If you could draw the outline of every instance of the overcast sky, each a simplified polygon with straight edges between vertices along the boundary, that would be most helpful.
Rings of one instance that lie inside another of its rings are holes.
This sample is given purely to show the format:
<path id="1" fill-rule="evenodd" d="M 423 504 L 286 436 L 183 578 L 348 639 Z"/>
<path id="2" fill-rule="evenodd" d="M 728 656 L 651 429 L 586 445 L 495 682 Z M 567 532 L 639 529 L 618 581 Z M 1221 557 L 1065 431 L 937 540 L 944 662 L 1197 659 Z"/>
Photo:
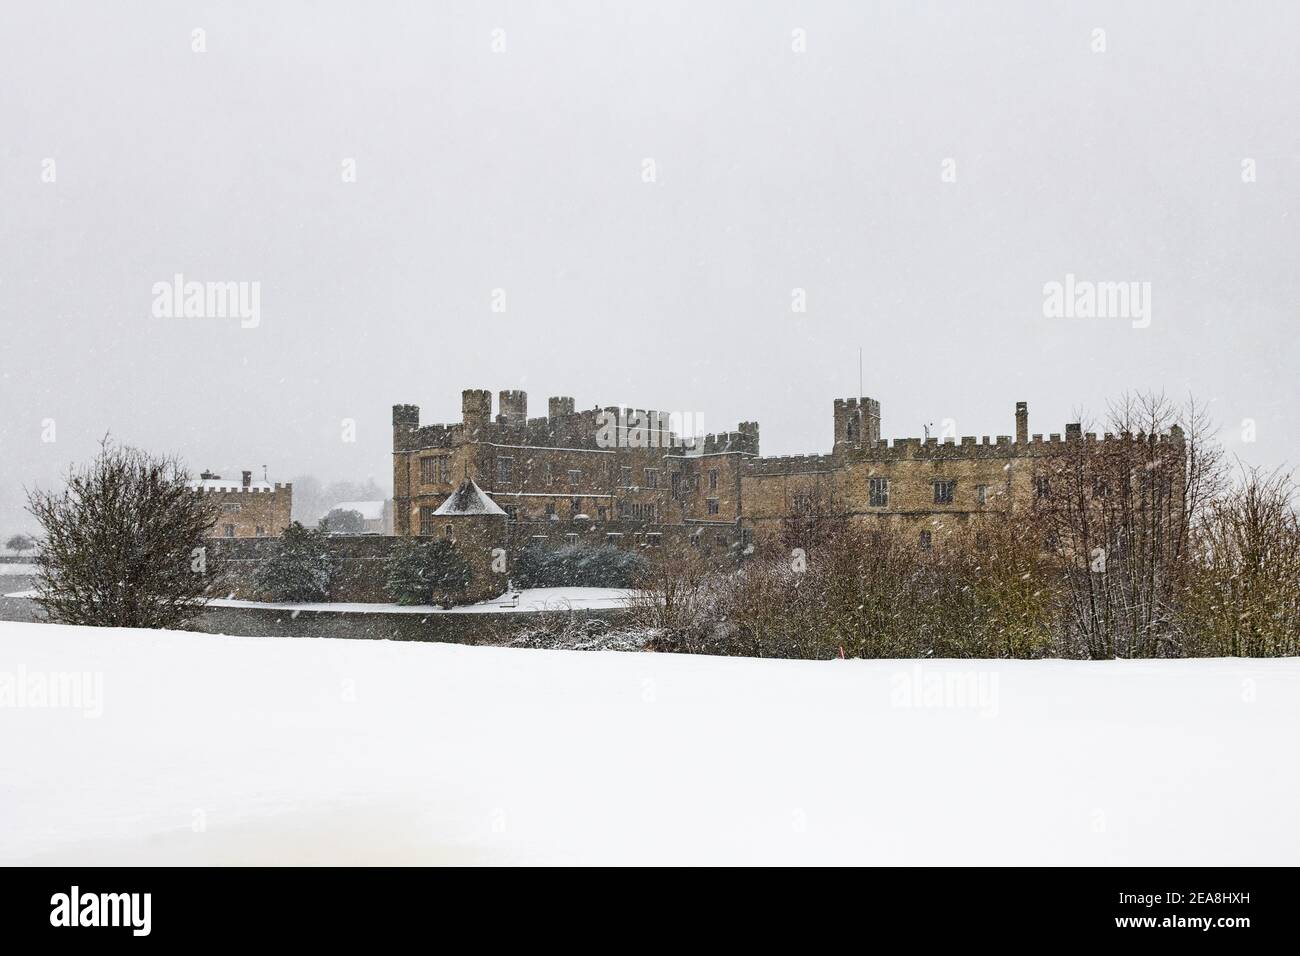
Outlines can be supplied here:
<path id="1" fill-rule="evenodd" d="M 579 408 L 620 403 L 702 413 L 711 431 L 758 419 L 765 454 L 829 451 L 832 399 L 858 392 L 860 345 L 865 393 L 882 401 L 884 436 L 920 436 L 923 423 L 953 419 L 958 435 L 1012 434 L 1014 402 L 1029 401 L 1032 432 L 1051 432 L 1129 388 L 1209 399 L 1229 451 L 1262 465 L 1300 462 L 1297 314 L 1300 309 L 1300 3 L 721 3 L 4 3 L 0 37 L 0 534 L 21 525 L 22 485 L 50 482 L 105 434 L 217 470 L 391 482 L 391 404 L 419 403 L 425 422 L 458 420 L 462 387 L 526 388 L 534 416 L 552 393 L 575 396 Z M 260 319 L 156 317 L 153 287 L 178 273 L 193 281 L 260 282 Z M 1045 317 L 1045 283 L 1079 281 L 1151 283 L 1150 319 Z M 1242 420 L 1255 421 L 1255 441 L 1242 442 Z"/>

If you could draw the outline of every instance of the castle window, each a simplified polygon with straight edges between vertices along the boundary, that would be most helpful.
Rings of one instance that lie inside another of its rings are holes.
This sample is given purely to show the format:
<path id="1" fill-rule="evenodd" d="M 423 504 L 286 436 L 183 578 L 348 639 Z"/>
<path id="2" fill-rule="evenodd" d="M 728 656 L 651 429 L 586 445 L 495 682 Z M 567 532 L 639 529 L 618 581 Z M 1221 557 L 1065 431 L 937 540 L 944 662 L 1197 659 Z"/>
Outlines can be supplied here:
<path id="1" fill-rule="evenodd" d="M 598 507 L 598 520 L 602 522 L 606 521 L 608 513 L 607 508 L 603 506 Z"/>
<path id="2" fill-rule="evenodd" d="M 506 514 L 509 520 L 518 520 L 519 505 L 515 504 L 504 504 L 502 507 Z"/>
<path id="3" fill-rule="evenodd" d="M 718 515 L 720 512 L 719 499 L 715 498 L 709 498 L 706 503 L 708 515 Z"/>
<path id="4" fill-rule="evenodd" d="M 497 482 L 500 484 L 510 484 L 513 479 L 513 457 L 497 457 Z"/>
<path id="5" fill-rule="evenodd" d="M 682 498 L 682 474 L 678 470 L 671 473 L 671 493 L 674 498 Z"/>
<path id="6" fill-rule="evenodd" d="M 551 462 L 547 461 L 543 463 L 543 481 L 545 485 L 549 486 L 553 484 L 553 472 Z"/>
<path id="7" fill-rule="evenodd" d="M 802 493 L 793 495 L 792 502 L 792 511 L 796 514 L 811 514 L 813 509 L 810 495 L 806 493 Z"/>
<path id="8" fill-rule="evenodd" d="M 881 477 L 869 478 L 869 507 L 888 507 L 888 479 Z"/>
<path id="9" fill-rule="evenodd" d="M 263 526 L 256 526 L 255 531 L 255 537 L 266 537 L 266 531 Z"/>
<path id="10" fill-rule="evenodd" d="M 932 532 L 928 530 L 925 530 L 920 532 L 919 544 L 921 549 L 927 551 L 931 550 L 932 546 Z"/>
<path id="11" fill-rule="evenodd" d="M 565 533 L 565 540 L 567 545 L 577 545 L 580 536 L 576 533 Z"/>
<path id="12" fill-rule="evenodd" d="M 227 503 L 222 506 L 222 511 L 226 513 L 237 513 L 241 511 L 241 504 L 237 503 Z"/>
<path id="13" fill-rule="evenodd" d="M 1109 482 L 1103 477 L 1097 476 L 1093 478 L 1092 489 L 1092 497 L 1097 498 L 1107 498 L 1109 495 Z"/>
<path id="14" fill-rule="evenodd" d="M 632 469 L 629 467 L 620 467 L 620 485 L 623 487 L 632 487 Z"/>
<path id="15" fill-rule="evenodd" d="M 846 424 L 846 437 L 849 442 L 855 443 L 859 441 L 860 435 L 860 412 L 849 417 Z"/>
<path id="16" fill-rule="evenodd" d="M 545 505 L 545 514 L 547 518 L 556 518 L 556 505 L 552 502 L 550 502 Z"/>
<path id="17" fill-rule="evenodd" d="M 223 533 L 224 537 L 231 538 L 235 537 L 235 524 L 225 524 L 223 527 Z"/>
<path id="18" fill-rule="evenodd" d="M 453 526 L 450 522 L 445 526 L 444 533 L 444 538 L 450 540 L 454 538 L 454 533 Z"/>
<path id="19" fill-rule="evenodd" d="M 571 508 L 571 514 L 576 517 L 578 515 L 582 512 L 582 499 L 579 497 L 573 497 L 570 502 Z"/>
<path id="20" fill-rule="evenodd" d="M 708 475 L 709 484 L 708 486 L 710 491 L 716 491 L 718 486 L 718 469 L 710 469 Z"/>
<path id="21" fill-rule="evenodd" d="M 420 483 L 425 484 L 448 483 L 450 479 L 450 458 L 446 455 L 438 455 L 420 458 Z"/>
<path id="22" fill-rule="evenodd" d="M 955 486 L 956 480 L 939 480 L 933 482 L 933 502 L 936 504 L 952 504 L 954 499 Z"/>
<path id="23" fill-rule="evenodd" d="M 1050 479 L 1046 476 L 1037 476 L 1035 479 L 1035 493 L 1036 497 L 1042 499 L 1050 496 Z"/>
<path id="24" fill-rule="evenodd" d="M 644 471 L 645 483 L 648 488 L 656 490 L 659 486 L 659 469 L 646 468 Z"/>
<path id="25" fill-rule="evenodd" d="M 646 548 L 657 548 L 661 545 L 662 534 L 660 533 L 650 532 L 645 535 L 644 543 Z"/>
<path id="26" fill-rule="evenodd" d="M 577 487 L 581 481 L 581 470 L 572 469 L 574 470 L 568 470 L 568 479 L 570 487 Z"/>
<path id="27" fill-rule="evenodd" d="M 432 506 L 420 506 L 419 511 L 419 535 L 431 535 L 435 534 L 434 522 L 436 507 Z"/>
<path id="28" fill-rule="evenodd" d="M 988 486 L 982 484 L 976 486 L 977 500 L 979 506 L 985 506 L 987 503 L 987 498 Z"/>

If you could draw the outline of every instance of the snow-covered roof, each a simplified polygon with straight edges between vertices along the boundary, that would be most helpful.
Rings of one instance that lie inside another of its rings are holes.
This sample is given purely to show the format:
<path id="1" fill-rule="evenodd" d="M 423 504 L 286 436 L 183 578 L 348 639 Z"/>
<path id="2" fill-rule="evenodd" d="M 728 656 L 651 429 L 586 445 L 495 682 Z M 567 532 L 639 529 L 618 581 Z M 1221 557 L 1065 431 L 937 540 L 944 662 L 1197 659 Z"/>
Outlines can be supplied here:
<path id="1" fill-rule="evenodd" d="M 461 485 L 435 512 L 436 516 L 457 515 L 505 515 L 504 511 L 476 485 L 472 479 L 466 479 Z"/>
<path id="2" fill-rule="evenodd" d="M 354 511 L 360 514 L 363 520 L 379 520 L 383 518 L 384 504 L 383 499 L 373 501 L 352 501 L 339 503 L 333 506 L 330 510 Z"/>

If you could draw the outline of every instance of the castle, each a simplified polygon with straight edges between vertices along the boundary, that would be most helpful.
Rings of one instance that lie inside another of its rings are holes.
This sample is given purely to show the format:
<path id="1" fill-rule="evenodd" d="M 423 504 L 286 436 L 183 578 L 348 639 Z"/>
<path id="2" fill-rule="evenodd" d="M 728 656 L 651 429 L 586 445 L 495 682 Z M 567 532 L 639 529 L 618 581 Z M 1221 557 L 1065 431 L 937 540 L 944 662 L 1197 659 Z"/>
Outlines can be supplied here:
<path id="1" fill-rule="evenodd" d="M 202 472 L 199 478 L 188 482 L 189 487 L 206 496 L 215 496 L 220 505 L 220 512 L 207 537 L 241 538 L 248 537 L 276 537 L 290 525 L 292 505 L 292 483 L 277 483 L 273 485 L 266 481 L 253 481 L 251 471 L 244 470 L 240 481 L 227 480 L 209 471 Z"/>
<path id="2" fill-rule="evenodd" d="M 501 390 L 495 417 L 489 390 L 465 389 L 460 423 L 421 425 L 417 405 L 393 407 L 394 529 L 397 535 L 440 535 L 437 510 L 465 479 L 471 479 L 507 513 L 513 542 L 560 543 L 599 536 L 610 542 L 654 548 L 668 539 L 685 538 L 689 543 L 766 550 L 780 543 L 791 519 L 828 513 L 913 535 L 919 547 L 930 548 L 936 537 L 995 516 L 1007 517 L 1049 495 L 1052 467 L 1074 443 L 1098 445 L 1131 437 L 1084 435 L 1078 423 L 1067 424 L 1063 434 L 1030 434 L 1027 402 L 1015 404 L 1015 436 L 881 440 L 881 403 L 867 396 L 833 400 L 833 443 L 828 454 L 762 457 L 757 422 L 740 422 L 736 431 L 689 441 L 671 431 L 665 416 L 653 411 L 611 407 L 577 411 L 572 397 L 551 397 L 545 417 L 528 418 L 526 392 Z M 1159 440 L 1181 448 L 1182 434 L 1177 428 Z"/>

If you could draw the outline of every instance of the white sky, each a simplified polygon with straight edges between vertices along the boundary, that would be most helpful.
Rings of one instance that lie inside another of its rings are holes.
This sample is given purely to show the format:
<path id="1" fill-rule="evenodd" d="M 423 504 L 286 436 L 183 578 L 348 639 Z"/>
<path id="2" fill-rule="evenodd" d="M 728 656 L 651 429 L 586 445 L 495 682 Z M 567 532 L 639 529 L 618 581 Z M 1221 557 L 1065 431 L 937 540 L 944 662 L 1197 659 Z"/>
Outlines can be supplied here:
<path id="1" fill-rule="evenodd" d="M 574 395 L 579 408 L 620 403 L 702 413 L 711 431 L 758 419 L 766 454 L 828 451 L 833 398 L 857 393 L 860 344 L 866 393 L 882 401 L 885 436 L 920 436 L 922 423 L 955 419 L 958 435 L 1012 433 L 1014 401 L 1030 401 L 1032 431 L 1049 433 L 1128 388 L 1211 399 L 1229 450 L 1263 466 L 1300 462 L 1296 336 L 1300 215 L 1300 5 L 1197 3 L 443 3 L 5 3 L 0 22 L 0 534 L 21 524 L 22 485 L 50 482 L 105 434 L 223 472 L 268 465 L 273 481 L 304 473 L 390 484 L 390 405 L 419 403 L 426 422 L 458 419 L 461 388 L 527 388 L 534 416 L 550 394 Z M 1152 323 L 1043 317 L 1043 285 L 1066 277 L 1152 283 Z M 194 280 L 261 282 L 261 320 L 152 318 L 152 285 L 179 272 Z M 807 313 L 791 312 L 793 288 L 806 289 Z M 193 28 L 206 29 L 206 53 L 191 52 Z M 1257 182 L 1242 183 L 1242 159 L 1256 160 Z M 343 418 L 356 420 L 357 442 L 341 441 Z M 957 182 L 941 182 L 941 162 L 955 159 Z M 344 159 L 356 158 L 357 182 L 342 182 Z M 643 159 L 655 160 L 658 182 L 642 182 Z M 506 290 L 506 313 L 490 310 L 495 288 Z M 1256 421 L 1257 441 L 1240 441 L 1245 418 Z M 1106 53 L 1092 52 L 1095 27 L 1106 30 Z M 791 50 L 794 29 L 806 30 L 806 53 Z M 56 441 L 42 442 L 43 420 L 54 419 Z"/>

